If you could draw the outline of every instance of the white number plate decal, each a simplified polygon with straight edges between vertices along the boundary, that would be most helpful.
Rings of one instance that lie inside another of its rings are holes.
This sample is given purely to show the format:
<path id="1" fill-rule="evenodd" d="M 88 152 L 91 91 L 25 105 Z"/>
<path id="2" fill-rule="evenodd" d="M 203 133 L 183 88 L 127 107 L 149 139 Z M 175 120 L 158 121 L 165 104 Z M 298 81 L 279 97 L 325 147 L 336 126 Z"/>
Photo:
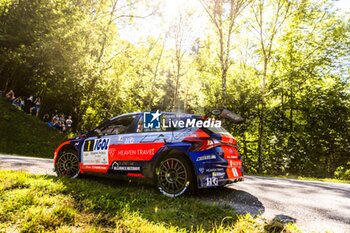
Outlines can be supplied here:
<path id="1" fill-rule="evenodd" d="M 108 149 L 110 141 L 110 139 L 108 138 L 100 138 L 98 139 L 86 140 L 84 144 L 82 160 L 84 165 L 98 164 L 99 165 L 103 164 L 104 165 L 108 165 Z"/>

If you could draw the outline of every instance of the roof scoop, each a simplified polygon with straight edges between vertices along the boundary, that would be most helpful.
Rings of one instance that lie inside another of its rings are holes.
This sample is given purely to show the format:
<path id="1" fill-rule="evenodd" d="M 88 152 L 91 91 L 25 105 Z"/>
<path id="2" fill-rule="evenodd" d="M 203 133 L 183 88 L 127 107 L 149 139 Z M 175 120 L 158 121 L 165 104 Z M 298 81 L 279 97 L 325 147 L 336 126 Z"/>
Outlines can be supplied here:
<path id="1" fill-rule="evenodd" d="M 226 109 L 212 109 L 211 114 L 225 118 L 226 118 L 232 121 L 233 123 L 238 124 L 243 123 L 245 119 L 242 117 Z"/>

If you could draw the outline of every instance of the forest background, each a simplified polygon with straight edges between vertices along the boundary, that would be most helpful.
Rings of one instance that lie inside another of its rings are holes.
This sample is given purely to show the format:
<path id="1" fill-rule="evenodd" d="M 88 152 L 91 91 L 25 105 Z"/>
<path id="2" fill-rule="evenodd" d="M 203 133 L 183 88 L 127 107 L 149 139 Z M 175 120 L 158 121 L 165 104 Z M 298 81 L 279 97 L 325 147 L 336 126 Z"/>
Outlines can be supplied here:
<path id="1" fill-rule="evenodd" d="M 251 174 L 296 175 L 350 179 L 350 105 L 349 72 L 350 36 L 349 13 L 337 7 L 336 2 L 328 0 L 192 0 L 185 1 L 98 0 L 0 0 L 0 91 L 14 89 L 16 96 L 33 94 L 43 98 L 41 114 L 59 112 L 73 115 L 75 131 L 82 132 L 94 127 L 102 121 L 113 116 L 129 112 L 155 110 L 203 113 L 214 107 L 224 107 L 244 117 L 247 121 L 240 125 L 228 124 L 224 126 L 238 139 L 246 171 Z"/>

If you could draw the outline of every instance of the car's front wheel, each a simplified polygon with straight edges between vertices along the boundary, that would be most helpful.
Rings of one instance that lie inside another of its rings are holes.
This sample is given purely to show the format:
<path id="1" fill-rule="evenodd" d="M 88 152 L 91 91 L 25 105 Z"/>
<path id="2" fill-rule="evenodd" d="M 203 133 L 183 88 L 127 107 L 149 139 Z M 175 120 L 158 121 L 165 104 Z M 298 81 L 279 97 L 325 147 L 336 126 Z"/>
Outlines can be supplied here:
<path id="1" fill-rule="evenodd" d="M 79 174 L 80 170 L 79 161 L 76 151 L 72 150 L 65 150 L 61 151 L 57 159 L 55 167 L 57 175 L 60 176 L 64 176 L 72 178 L 76 178 Z"/>
<path id="2" fill-rule="evenodd" d="M 156 168 L 156 180 L 157 186 L 161 193 L 169 197 L 176 197 L 181 195 L 188 191 L 194 187 L 194 180 L 193 169 L 191 169 L 191 165 L 188 160 L 181 155 L 174 154 L 162 159 L 159 163 Z"/>

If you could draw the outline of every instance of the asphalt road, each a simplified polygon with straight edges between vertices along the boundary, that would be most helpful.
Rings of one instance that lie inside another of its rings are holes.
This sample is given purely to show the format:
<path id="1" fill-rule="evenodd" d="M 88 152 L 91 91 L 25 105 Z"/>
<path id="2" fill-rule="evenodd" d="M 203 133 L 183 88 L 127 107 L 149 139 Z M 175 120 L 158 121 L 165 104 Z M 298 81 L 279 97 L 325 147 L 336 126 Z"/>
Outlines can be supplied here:
<path id="1" fill-rule="evenodd" d="M 261 215 L 262 218 L 271 219 L 277 218 L 286 222 L 295 222 L 300 228 L 306 232 L 324 232 L 328 230 L 331 232 L 350 232 L 350 184 L 343 184 L 326 182 L 310 181 L 264 177 L 246 176 L 244 182 L 233 184 L 223 188 L 211 190 L 201 190 L 196 196 L 206 202 L 229 206 L 235 209 L 237 213 L 244 214 L 249 213 L 254 216 Z M 52 159 L 45 159 L 26 157 L 7 155 L 0 155 L 0 169 L 22 170 L 37 174 L 56 175 L 53 171 L 53 163 Z"/>

